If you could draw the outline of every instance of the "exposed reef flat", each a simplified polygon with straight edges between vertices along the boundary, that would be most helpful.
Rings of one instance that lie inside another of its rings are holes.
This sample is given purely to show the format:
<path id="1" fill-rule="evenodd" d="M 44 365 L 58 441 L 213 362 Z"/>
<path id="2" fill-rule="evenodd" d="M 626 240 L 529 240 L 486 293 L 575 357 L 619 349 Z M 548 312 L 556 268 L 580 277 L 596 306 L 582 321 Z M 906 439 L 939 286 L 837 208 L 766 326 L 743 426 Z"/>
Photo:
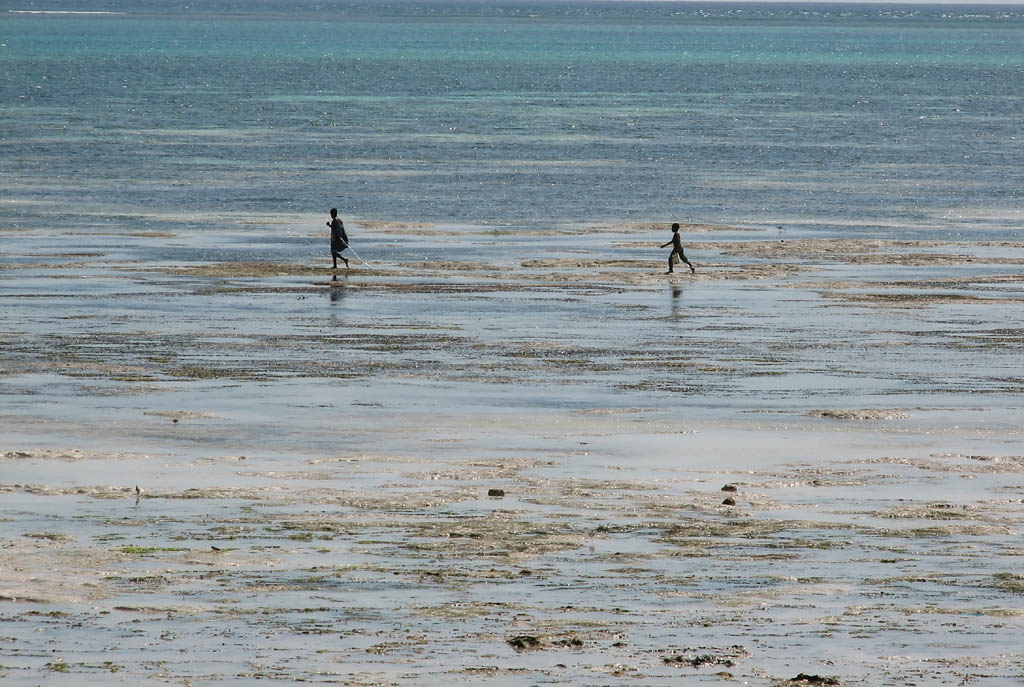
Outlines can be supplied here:
<path id="1" fill-rule="evenodd" d="M 5 685 L 216 684 L 549 684 L 956 685 L 1006 685 L 1024 681 L 1021 529 L 1024 524 L 1024 441 L 1021 436 L 1022 243 L 775 237 L 771 230 L 705 225 L 684 227 L 697 274 L 664 275 L 664 225 L 651 223 L 513 228 L 351 221 L 350 232 L 365 263 L 332 271 L 324 235 L 295 220 L 226 222 L 222 237 L 138 230 L 81 232 L 73 254 L 48 242 L 45 232 L 5 232 L 0 308 L 0 677 Z"/>

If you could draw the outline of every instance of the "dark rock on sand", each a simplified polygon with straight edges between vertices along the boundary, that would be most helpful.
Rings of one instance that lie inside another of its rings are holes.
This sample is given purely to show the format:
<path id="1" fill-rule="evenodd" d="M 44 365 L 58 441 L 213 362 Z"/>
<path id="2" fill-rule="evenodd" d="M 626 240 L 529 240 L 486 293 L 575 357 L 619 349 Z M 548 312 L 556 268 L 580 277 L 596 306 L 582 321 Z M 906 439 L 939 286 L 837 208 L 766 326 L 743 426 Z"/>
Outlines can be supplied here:
<path id="1" fill-rule="evenodd" d="M 488 490 L 487 495 L 490 497 L 496 497 L 498 498 L 506 496 L 504 490 L 495 488 L 494 488 Z"/>
<path id="2" fill-rule="evenodd" d="M 722 505 L 733 506 L 737 505 L 736 504 L 736 500 L 731 497 L 727 497 L 722 501 Z"/>
<path id="3" fill-rule="evenodd" d="M 517 651 L 541 648 L 541 642 L 538 637 L 527 635 L 520 635 L 507 640 L 507 643 Z"/>
<path id="4" fill-rule="evenodd" d="M 787 681 L 787 684 L 798 685 L 840 685 L 839 679 L 835 677 L 815 675 L 801 673 Z"/>
<path id="5" fill-rule="evenodd" d="M 712 665 L 720 665 L 728 667 L 732 667 L 736 664 L 729 658 L 715 656 L 710 654 L 701 654 L 689 657 L 680 654 L 676 656 L 663 657 L 663 662 L 672 665 L 688 665 L 697 668 Z"/>

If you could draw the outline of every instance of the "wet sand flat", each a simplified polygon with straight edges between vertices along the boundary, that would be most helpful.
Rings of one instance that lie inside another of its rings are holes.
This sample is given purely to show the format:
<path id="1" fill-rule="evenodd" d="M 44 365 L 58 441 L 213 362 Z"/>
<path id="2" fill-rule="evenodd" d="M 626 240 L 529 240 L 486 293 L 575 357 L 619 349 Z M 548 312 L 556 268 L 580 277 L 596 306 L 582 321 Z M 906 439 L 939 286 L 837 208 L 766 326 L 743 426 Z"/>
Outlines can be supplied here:
<path id="1" fill-rule="evenodd" d="M 1024 245 L 1007 236 L 905 241 L 802 235 L 715 225 L 685 227 L 687 252 L 699 272 L 665 275 L 664 224 L 475 227 L 347 221 L 362 263 L 332 272 L 319 217 L 291 217 L 200 234 L 164 222 L 157 233 L 129 225 L 80 233 L 71 252 L 41 229 L 4 232 L 0 282 L 0 678 L 11 685 L 213 684 L 513 684 L 1002 685 L 1024 682 L 1024 570 L 1024 440 L 1021 435 Z"/>

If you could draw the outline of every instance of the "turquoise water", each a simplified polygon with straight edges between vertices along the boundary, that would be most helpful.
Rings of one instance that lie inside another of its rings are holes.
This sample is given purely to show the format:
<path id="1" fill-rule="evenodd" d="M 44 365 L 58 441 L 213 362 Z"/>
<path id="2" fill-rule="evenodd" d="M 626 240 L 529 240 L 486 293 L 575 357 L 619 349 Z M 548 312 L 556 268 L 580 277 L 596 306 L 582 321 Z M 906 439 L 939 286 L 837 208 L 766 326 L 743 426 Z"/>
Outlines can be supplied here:
<path id="1" fill-rule="evenodd" d="M 51 222 L 55 214 L 88 215 L 103 225 L 146 213 L 296 213 L 338 206 L 346 217 L 395 220 L 538 223 L 619 220 L 679 220 L 804 227 L 812 231 L 915 236 L 971 231 L 974 237 L 999 237 L 1020 227 L 1023 138 L 1020 113 L 1024 82 L 1024 11 L 1007 7 L 645 4 L 559 5 L 410 4 L 208 3 L 175 6 L 126 2 L 48 4 L 45 9 L 104 10 L 112 14 L 41 14 L 6 11 L 38 8 L 7 2 L 0 24 L 3 71 L 0 133 L 0 221 L 18 227 Z"/>

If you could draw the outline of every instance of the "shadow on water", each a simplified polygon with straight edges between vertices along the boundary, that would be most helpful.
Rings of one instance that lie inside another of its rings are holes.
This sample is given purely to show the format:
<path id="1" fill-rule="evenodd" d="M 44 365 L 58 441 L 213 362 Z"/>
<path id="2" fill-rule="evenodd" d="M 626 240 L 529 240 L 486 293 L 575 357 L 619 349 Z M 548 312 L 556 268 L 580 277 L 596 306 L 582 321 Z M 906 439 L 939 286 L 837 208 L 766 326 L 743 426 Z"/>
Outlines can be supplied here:
<path id="1" fill-rule="evenodd" d="M 673 318 L 677 318 L 681 316 L 681 298 L 683 294 L 683 288 L 679 285 L 672 285 L 672 293 L 671 310 Z"/>
<path id="2" fill-rule="evenodd" d="M 337 274 L 332 276 L 331 283 L 328 290 L 329 294 L 330 302 L 334 304 L 342 300 L 345 295 L 345 286 L 344 282 L 339 282 Z"/>

